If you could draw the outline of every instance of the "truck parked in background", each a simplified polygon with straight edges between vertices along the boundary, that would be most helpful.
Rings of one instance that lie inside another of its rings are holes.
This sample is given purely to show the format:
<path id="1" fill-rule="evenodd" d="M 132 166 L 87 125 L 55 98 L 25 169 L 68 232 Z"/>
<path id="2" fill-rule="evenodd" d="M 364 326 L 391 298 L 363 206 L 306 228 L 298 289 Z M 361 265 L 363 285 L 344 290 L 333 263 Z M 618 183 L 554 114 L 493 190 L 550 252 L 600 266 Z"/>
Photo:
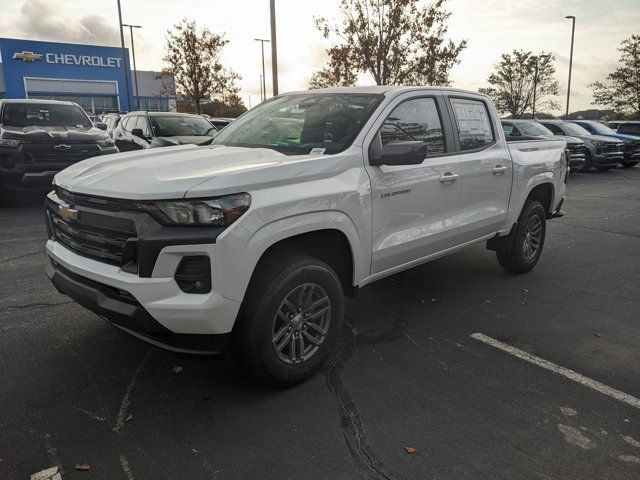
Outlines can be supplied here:
<path id="1" fill-rule="evenodd" d="M 14 100 L 2 99 L 0 103 L 0 202 L 12 202 L 15 192 L 48 192 L 54 175 L 65 168 L 81 160 L 96 156 L 118 152 L 113 141 L 104 133 L 104 124 L 94 125 L 80 105 L 71 102 L 39 100 Z"/>
<path id="2" fill-rule="evenodd" d="M 345 311 L 344 297 L 377 280 L 481 242 L 496 253 L 500 266 L 513 273 L 526 273 L 538 263 L 544 246 L 547 220 L 561 214 L 568 169 L 564 138 L 507 143 L 495 106 L 486 95 L 456 89 L 382 86 L 325 89 L 285 94 L 266 101 L 227 126 L 208 146 L 189 145 L 124 153 L 76 164 L 57 175 L 46 205 L 48 275 L 56 288 L 120 329 L 150 343 L 178 352 L 218 354 L 228 350 L 260 381 L 281 386 L 301 382 L 319 369 L 337 342 Z"/>

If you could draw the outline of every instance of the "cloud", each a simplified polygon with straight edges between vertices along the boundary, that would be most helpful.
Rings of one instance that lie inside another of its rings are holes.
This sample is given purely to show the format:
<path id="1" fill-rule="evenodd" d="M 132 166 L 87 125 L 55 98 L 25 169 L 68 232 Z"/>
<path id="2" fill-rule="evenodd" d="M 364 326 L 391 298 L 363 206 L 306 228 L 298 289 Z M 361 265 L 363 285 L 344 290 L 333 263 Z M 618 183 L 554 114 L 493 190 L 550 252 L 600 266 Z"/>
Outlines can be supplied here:
<path id="1" fill-rule="evenodd" d="M 75 19 L 59 6 L 59 2 L 54 2 L 46 0 L 26 0 L 20 10 L 20 15 L 17 25 L 20 31 L 30 38 L 50 41 L 77 42 L 92 44 L 99 44 L 116 45 L 119 41 L 119 33 L 117 28 L 98 15 L 88 15 Z"/>

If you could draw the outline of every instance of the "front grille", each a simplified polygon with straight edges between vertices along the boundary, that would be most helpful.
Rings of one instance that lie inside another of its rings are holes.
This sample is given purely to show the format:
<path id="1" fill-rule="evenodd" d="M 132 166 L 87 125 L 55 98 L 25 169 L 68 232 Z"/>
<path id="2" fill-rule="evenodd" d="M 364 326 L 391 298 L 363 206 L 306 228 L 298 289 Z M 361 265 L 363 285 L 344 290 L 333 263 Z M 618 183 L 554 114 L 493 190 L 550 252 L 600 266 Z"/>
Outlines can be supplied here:
<path id="1" fill-rule="evenodd" d="M 618 143 L 610 143 L 606 145 L 606 150 L 610 152 L 617 152 L 622 153 L 624 148 L 622 142 Z"/>
<path id="2" fill-rule="evenodd" d="M 79 221 L 62 218 L 59 214 L 51 209 L 47 210 L 55 239 L 66 247 L 80 255 L 106 263 L 119 266 L 123 265 L 123 259 L 128 241 L 136 236 L 135 229 L 127 230 L 122 230 L 87 224 L 82 222 L 82 211 Z"/>
<path id="3" fill-rule="evenodd" d="M 584 159 L 586 154 L 587 148 L 584 144 L 568 144 L 567 149 L 569 152 L 570 158 L 575 159 Z"/>
<path id="4" fill-rule="evenodd" d="M 32 143 L 25 144 L 22 148 L 23 154 L 29 159 L 34 162 L 75 162 L 89 158 L 99 154 L 100 150 L 96 143 L 78 143 L 61 141 L 58 143 L 48 143 L 44 144 Z M 60 147 L 58 150 L 54 147 Z"/>

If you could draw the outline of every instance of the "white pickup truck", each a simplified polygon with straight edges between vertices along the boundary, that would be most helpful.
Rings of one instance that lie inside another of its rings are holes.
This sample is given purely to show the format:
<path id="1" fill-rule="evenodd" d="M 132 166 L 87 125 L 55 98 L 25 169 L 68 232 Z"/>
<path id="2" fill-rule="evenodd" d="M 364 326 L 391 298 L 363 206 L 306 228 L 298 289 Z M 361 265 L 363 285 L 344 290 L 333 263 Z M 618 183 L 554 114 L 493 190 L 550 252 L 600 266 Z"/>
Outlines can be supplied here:
<path id="1" fill-rule="evenodd" d="M 568 171 L 564 140 L 536 140 L 507 144 L 497 112 L 488 97 L 454 88 L 380 87 L 326 89 L 285 94 L 260 104 L 220 132 L 210 146 L 179 146 L 98 157 L 80 162 L 57 174 L 46 204 L 48 275 L 56 288 L 120 329 L 153 344 L 178 352 L 220 354 L 230 350 L 259 380 L 280 386 L 302 381 L 318 369 L 336 343 L 344 318 L 344 297 L 377 280 L 482 241 L 496 253 L 500 265 L 511 272 L 528 272 L 538 262 L 544 245 L 546 220 L 561 214 Z"/>

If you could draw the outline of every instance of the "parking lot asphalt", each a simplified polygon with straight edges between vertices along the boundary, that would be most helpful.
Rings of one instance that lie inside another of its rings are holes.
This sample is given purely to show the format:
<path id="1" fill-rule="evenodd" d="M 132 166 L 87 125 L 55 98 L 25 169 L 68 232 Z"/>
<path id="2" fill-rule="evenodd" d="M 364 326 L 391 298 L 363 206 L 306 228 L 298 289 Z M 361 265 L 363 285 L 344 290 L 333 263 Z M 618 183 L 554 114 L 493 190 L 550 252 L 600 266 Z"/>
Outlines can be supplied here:
<path id="1" fill-rule="evenodd" d="M 45 277 L 45 234 L 40 203 L 0 210 L 0 479 L 22 479 L 55 465 L 66 479 L 640 479 L 640 408 L 470 337 L 476 332 L 640 399 L 640 167 L 572 176 L 564 216 L 549 223 L 546 246 L 539 264 L 530 274 L 515 276 L 502 271 L 493 254 L 480 245 L 383 280 L 361 290 L 359 297 L 348 300 L 346 325 L 338 349 L 324 371 L 306 383 L 287 390 L 267 390 L 246 378 L 232 360 L 216 361 L 174 355 L 139 342 L 102 322 L 98 317 L 56 292 Z M 75 464 L 91 464 L 91 471 L 76 471 Z"/>

